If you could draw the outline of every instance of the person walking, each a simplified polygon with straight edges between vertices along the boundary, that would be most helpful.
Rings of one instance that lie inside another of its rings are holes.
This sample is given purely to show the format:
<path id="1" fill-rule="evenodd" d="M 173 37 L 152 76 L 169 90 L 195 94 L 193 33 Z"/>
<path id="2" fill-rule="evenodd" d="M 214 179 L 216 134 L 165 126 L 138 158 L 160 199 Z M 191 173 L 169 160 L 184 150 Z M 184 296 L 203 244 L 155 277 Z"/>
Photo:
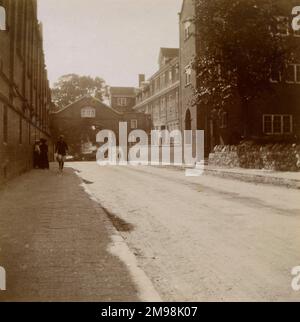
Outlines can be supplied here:
<path id="1" fill-rule="evenodd" d="M 49 169 L 48 149 L 47 140 L 45 139 L 41 139 L 40 150 L 40 168 L 43 169 Z"/>
<path id="2" fill-rule="evenodd" d="M 59 138 L 58 142 L 56 144 L 55 152 L 57 155 L 57 160 L 59 164 L 59 168 L 60 172 L 62 172 L 64 167 L 64 164 L 68 150 L 68 146 L 66 142 L 64 141 L 64 137 L 61 135 Z"/>

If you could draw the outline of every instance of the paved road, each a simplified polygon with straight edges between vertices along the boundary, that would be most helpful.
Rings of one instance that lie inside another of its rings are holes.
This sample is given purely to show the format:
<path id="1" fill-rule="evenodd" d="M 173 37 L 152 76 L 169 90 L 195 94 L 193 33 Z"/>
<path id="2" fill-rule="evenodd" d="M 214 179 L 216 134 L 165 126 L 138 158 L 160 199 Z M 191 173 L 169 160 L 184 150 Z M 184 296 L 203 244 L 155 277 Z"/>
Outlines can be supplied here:
<path id="1" fill-rule="evenodd" d="M 195 301 L 202 300 L 272 300 L 289 300 L 300 301 L 300 292 L 293 291 L 291 287 L 292 276 L 291 271 L 293 267 L 300 265 L 300 211 L 299 190 L 262 185 L 258 185 L 206 176 L 193 178 L 184 176 L 184 172 L 174 169 L 146 167 L 100 167 L 93 163 L 73 163 L 68 165 L 80 171 L 79 175 L 83 178 L 90 193 L 111 213 L 111 217 L 129 246 L 138 259 L 138 263 L 150 278 L 163 300 Z"/>

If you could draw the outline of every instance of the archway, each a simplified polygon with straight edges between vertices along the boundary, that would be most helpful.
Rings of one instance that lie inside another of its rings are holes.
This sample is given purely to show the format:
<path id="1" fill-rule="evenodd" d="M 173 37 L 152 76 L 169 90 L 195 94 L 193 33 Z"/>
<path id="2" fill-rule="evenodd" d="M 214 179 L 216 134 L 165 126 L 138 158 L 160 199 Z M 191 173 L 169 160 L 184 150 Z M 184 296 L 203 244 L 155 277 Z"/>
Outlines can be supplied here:
<path id="1" fill-rule="evenodd" d="M 186 111 L 185 120 L 185 130 L 191 130 L 192 128 L 192 122 L 191 113 L 189 109 Z"/>

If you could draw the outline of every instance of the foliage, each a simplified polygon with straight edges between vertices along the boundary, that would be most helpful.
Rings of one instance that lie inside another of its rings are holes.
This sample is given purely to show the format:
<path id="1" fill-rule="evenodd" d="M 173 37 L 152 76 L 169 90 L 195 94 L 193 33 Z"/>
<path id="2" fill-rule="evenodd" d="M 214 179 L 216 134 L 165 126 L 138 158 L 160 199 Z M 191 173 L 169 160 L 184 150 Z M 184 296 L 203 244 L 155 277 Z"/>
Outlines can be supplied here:
<path id="1" fill-rule="evenodd" d="M 292 59 L 293 43 L 291 37 L 282 36 L 278 32 L 278 17 L 283 14 L 282 9 L 276 5 L 278 1 L 270 0 L 196 0 L 196 12 L 195 19 L 198 54 L 193 63 L 194 68 L 197 74 L 197 85 L 195 89 L 194 103 L 206 105 L 214 109 L 221 109 L 232 101 L 237 94 L 243 107 L 243 112 L 246 116 L 249 102 L 272 88 L 270 81 L 272 73 L 285 72 L 286 63 Z"/>
<path id="2" fill-rule="evenodd" d="M 105 93 L 105 84 L 104 80 L 98 77 L 94 78 L 87 76 L 80 76 L 76 74 L 69 74 L 61 77 L 59 79 L 54 85 L 54 87 L 52 90 L 52 99 L 55 105 L 60 109 L 76 101 L 82 97 L 86 95 L 90 95 L 102 101 Z"/>

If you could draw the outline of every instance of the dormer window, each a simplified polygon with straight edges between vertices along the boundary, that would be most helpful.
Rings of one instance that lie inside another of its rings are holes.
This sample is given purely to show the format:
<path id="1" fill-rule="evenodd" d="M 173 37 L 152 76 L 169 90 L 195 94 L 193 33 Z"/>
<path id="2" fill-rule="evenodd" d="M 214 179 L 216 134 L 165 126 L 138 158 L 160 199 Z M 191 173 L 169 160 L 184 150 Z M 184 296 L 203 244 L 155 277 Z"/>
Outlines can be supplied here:
<path id="1" fill-rule="evenodd" d="M 6 11 L 4 7 L 0 5 L 0 31 L 6 31 Z"/>
<path id="2" fill-rule="evenodd" d="M 126 106 L 127 106 L 127 99 L 125 98 L 118 98 L 117 101 L 117 105 L 119 106 L 123 106 L 121 107 Z"/>
<path id="3" fill-rule="evenodd" d="M 84 118 L 95 118 L 96 116 L 96 112 L 95 108 L 91 107 L 85 107 L 81 109 L 81 117 Z"/>

